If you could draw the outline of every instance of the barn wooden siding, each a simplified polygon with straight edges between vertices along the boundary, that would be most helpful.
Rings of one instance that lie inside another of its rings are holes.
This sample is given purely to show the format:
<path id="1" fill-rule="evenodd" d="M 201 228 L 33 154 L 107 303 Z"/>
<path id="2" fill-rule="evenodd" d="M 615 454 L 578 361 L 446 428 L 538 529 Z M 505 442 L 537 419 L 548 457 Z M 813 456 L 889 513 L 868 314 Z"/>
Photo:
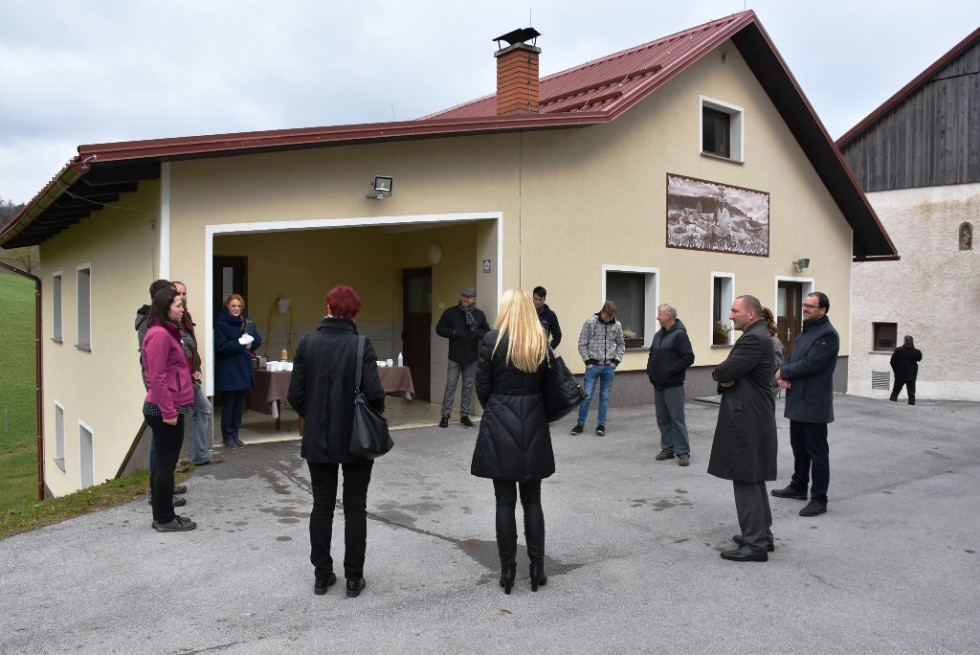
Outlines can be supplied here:
<path id="1" fill-rule="evenodd" d="M 841 149 L 860 186 L 867 192 L 980 182 L 980 43 L 977 43 L 927 81 L 907 99 L 869 127 L 863 134 Z"/>

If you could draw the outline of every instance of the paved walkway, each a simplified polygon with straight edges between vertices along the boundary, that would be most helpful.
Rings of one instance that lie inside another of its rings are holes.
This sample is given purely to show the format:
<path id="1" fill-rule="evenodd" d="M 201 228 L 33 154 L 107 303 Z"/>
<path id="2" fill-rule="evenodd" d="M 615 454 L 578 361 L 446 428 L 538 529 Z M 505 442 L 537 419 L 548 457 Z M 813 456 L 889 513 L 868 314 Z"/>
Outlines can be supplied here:
<path id="1" fill-rule="evenodd" d="M 731 485 L 704 473 L 718 406 L 696 402 L 687 405 L 693 452 L 691 467 L 653 461 L 659 446 L 652 406 L 611 409 L 606 438 L 568 435 L 571 419 L 554 427 L 558 473 L 544 483 L 549 585 L 531 594 L 523 551 L 514 593 L 506 597 L 498 586 L 491 483 L 468 475 L 475 430 L 458 426 L 398 431 L 396 449 L 377 463 L 369 497 L 368 586 L 359 599 L 346 599 L 339 584 L 324 597 L 313 596 L 308 544 L 309 480 L 295 441 L 255 445 L 228 453 L 224 464 L 196 470 L 188 482 L 186 515 L 200 523 L 196 532 L 163 535 L 152 530 L 145 499 L 0 541 L 0 653 L 163 653 L 441 653 L 698 653 L 846 654 L 977 653 L 980 648 L 980 522 L 980 404 L 923 401 L 916 407 L 838 395 L 837 420 L 830 428 L 832 468 L 829 513 L 809 520 L 796 515 L 803 502 L 773 499 L 776 550 L 768 563 L 731 563 L 718 558 L 737 528 Z M 780 418 L 779 486 L 785 485 L 792 465 L 786 422 Z"/>

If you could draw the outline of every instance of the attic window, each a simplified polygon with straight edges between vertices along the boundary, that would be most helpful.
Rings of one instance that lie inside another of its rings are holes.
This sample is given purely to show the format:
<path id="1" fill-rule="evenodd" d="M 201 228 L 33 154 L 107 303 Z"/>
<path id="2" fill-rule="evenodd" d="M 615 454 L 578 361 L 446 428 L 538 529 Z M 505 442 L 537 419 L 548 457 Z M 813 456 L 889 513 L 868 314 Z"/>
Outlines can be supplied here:
<path id="1" fill-rule="evenodd" d="M 743 159 L 743 112 L 742 108 L 717 100 L 702 96 L 700 100 L 701 104 L 701 154 L 722 158 L 741 163 Z"/>

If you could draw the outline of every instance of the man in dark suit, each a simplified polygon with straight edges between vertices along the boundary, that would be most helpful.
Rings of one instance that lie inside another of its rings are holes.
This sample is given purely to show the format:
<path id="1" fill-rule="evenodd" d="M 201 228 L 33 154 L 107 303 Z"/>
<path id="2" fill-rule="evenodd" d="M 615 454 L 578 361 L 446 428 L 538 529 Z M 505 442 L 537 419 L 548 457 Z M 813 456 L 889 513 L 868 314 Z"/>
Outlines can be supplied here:
<path id="1" fill-rule="evenodd" d="M 891 357 L 890 362 L 895 378 L 893 389 L 890 396 L 891 402 L 896 402 L 903 386 L 907 387 L 908 405 L 915 405 L 916 382 L 918 369 L 918 363 L 922 358 L 922 352 L 915 347 L 912 335 L 905 335 L 902 347 L 896 348 Z"/>
<path id="2" fill-rule="evenodd" d="M 784 416 L 790 420 L 790 432 L 794 461 L 794 474 L 787 488 L 772 490 L 772 496 L 806 501 L 809 484 L 810 503 L 798 513 L 809 518 L 827 512 L 829 477 L 829 461 L 828 424 L 834 420 L 833 407 L 833 375 L 839 351 L 839 335 L 828 319 L 829 299 L 823 292 L 813 292 L 807 296 L 803 305 L 803 329 L 793 348 L 776 374 L 776 379 L 782 389 L 786 390 Z"/>
<path id="3" fill-rule="evenodd" d="M 728 358 L 713 371 L 712 378 L 718 382 L 721 402 L 707 473 L 733 482 L 735 501 L 741 533 L 732 537 L 738 548 L 720 553 L 722 558 L 734 561 L 768 561 L 768 553 L 774 550 L 771 528 L 772 520 L 765 481 L 776 479 L 777 440 L 773 396 L 770 385 L 773 369 L 774 347 L 762 313 L 762 305 L 756 297 L 746 295 L 736 298 L 732 305 L 730 316 L 735 329 L 743 333 L 733 347 Z"/>

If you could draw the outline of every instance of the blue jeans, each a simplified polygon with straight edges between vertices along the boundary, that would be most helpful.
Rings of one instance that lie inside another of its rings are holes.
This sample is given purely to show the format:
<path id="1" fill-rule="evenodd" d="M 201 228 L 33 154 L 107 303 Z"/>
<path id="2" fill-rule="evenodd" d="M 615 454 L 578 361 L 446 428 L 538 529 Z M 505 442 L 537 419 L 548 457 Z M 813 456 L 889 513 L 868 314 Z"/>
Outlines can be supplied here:
<path id="1" fill-rule="evenodd" d="M 468 364 L 460 364 L 449 360 L 447 370 L 447 382 L 441 412 L 441 416 L 450 416 L 460 376 L 463 380 L 460 403 L 460 417 L 467 417 L 470 413 L 472 395 L 477 365 L 475 361 Z"/>
<path id="2" fill-rule="evenodd" d="M 578 424 L 584 426 L 597 382 L 599 387 L 598 425 L 605 426 L 610 395 L 615 373 L 615 366 L 609 365 L 594 365 L 586 369 L 584 377 L 583 388 L 586 394 L 586 398 L 580 406 L 578 417 Z"/>
<path id="3" fill-rule="evenodd" d="M 690 456 L 689 438 L 685 420 L 684 391 L 683 385 L 655 390 L 655 402 L 657 422 L 661 435 L 661 446 L 662 450 L 681 456 Z"/>
<path id="4" fill-rule="evenodd" d="M 207 445 L 208 427 L 212 411 L 208 397 L 199 383 L 194 383 L 195 397 L 193 407 L 193 415 L 191 433 L 191 445 L 190 460 L 195 465 L 199 465 L 209 461 L 211 456 Z"/>

